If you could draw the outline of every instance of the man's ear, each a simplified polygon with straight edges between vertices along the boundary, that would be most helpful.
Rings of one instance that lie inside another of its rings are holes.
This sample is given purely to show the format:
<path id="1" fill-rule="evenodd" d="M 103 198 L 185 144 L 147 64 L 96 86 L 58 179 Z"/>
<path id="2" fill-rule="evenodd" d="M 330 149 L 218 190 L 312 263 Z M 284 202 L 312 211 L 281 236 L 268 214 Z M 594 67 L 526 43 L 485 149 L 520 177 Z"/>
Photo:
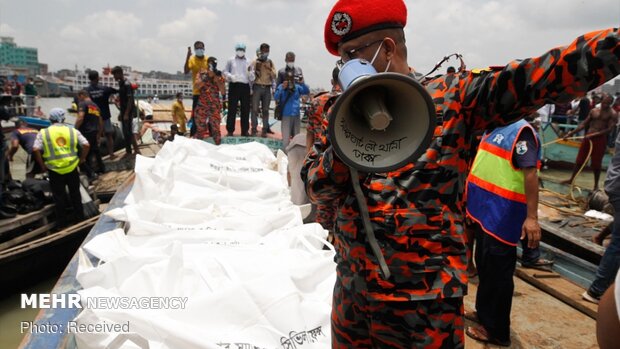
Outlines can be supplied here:
<path id="1" fill-rule="evenodd" d="M 393 59 L 396 53 L 396 43 L 392 38 L 386 37 L 384 40 L 384 46 L 386 50 L 386 59 L 389 60 Z"/>

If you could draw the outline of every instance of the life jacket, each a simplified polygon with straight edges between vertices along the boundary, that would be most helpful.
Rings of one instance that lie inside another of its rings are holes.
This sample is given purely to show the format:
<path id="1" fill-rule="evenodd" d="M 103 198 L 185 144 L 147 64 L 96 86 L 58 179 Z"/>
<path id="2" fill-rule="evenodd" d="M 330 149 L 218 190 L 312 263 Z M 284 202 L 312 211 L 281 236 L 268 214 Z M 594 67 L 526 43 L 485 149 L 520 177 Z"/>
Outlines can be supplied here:
<path id="1" fill-rule="evenodd" d="M 41 130 L 43 143 L 43 158 L 47 167 L 59 174 L 66 174 L 72 172 L 79 164 L 78 150 L 77 146 L 78 142 L 78 134 L 76 130 L 67 126 L 61 125 L 53 125 L 45 129 Z"/>
<path id="2" fill-rule="evenodd" d="M 522 226 L 527 214 L 524 174 L 522 170 L 514 167 L 512 159 L 519 135 L 526 128 L 530 128 L 535 136 L 538 150 L 538 157 L 537 168 L 540 168 L 541 149 L 538 134 L 526 121 L 521 120 L 507 126 L 498 128 L 483 136 L 476 156 L 467 180 L 467 215 L 479 224 L 486 233 L 509 245 L 516 246 L 521 236 Z"/>

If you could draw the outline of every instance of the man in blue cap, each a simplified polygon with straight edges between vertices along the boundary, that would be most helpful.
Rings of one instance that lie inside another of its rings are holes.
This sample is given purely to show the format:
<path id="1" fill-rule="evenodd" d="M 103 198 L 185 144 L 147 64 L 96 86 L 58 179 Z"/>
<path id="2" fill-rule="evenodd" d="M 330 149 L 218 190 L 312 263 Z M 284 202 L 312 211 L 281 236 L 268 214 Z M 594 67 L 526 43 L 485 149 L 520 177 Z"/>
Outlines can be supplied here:
<path id="1" fill-rule="evenodd" d="M 80 191 L 80 180 L 77 166 L 84 163 L 90 147 L 85 137 L 76 129 L 64 124 L 65 116 L 64 110 L 60 108 L 53 108 L 48 115 L 52 125 L 40 131 L 35 140 L 33 147 L 33 154 L 41 169 L 48 171 L 50 184 L 55 204 L 56 219 L 59 227 L 64 227 L 68 222 L 65 210 L 70 202 L 77 222 L 82 221 L 84 217 Z M 68 187 L 70 199 L 68 203 L 66 196 L 66 187 Z"/>
<path id="2" fill-rule="evenodd" d="M 250 84 L 254 79 L 254 75 L 249 73 L 250 63 L 245 55 L 246 49 L 246 45 L 238 42 L 235 46 L 236 55 L 229 59 L 222 73 L 229 83 L 228 88 L 228 112 L 226 126 L 228 132 L 227 136 L 234 136 L 236 118 L 238 107 L 238 103 L 240 103 L 240 113 L 241 135 L 245 137 L 249 137 L 250 95 Z"/>

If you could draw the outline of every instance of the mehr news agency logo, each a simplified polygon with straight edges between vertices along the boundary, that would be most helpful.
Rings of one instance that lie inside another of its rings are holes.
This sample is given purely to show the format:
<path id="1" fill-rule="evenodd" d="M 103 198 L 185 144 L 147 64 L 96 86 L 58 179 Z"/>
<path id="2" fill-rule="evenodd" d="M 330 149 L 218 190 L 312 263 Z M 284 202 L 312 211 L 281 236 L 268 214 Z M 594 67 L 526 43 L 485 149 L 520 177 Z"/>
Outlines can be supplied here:
<path id="1" fill-rule="evenodd" d="M 52 309 L 138 309 L 185 309 L 189 297 L 125 297 L 121 296 L 117 297 L 93 297 L 91 296 L 82 298 L 79 294 L 73 293 L 62 294 L 46 293 L 38 294 L 21 294 L 21 308 Z M 115 332 L 129 332 L 129 323 L 121 324 L 103 322 L 95 324 L 79 324 L 74 321 L 70 321 L 65 324 L 36 322 L 32 321 L 21 321 L 20 325 L 21 333 L 92 333 Z"/>

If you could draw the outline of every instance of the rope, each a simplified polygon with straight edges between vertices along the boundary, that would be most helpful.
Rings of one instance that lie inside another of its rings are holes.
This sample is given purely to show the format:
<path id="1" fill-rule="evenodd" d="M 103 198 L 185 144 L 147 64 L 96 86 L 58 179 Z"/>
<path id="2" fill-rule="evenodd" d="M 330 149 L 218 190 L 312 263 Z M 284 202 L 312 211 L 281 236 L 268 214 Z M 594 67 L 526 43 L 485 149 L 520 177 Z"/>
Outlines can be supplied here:
<path id="1" fill-rule="evenodd" d="M 572 180 L 569 188 L 569 194 L 572 200 L 576 201 L 574 197 L 573 191 L 575 186 L 575 183 L 576 179 L 589 162 L 593 148 L 592 140 L 588 140 L 589 142 L 589 149 L 588 154 L 586 158 L 581 167 L 575 175 Z"/>
<path id="2" fill-rule="evenodd" d="M 590 159 L 593 147 L 592 141 L 588 139 L 589 143 L 589 150 L 586 159 L 579 170 L 578 171 L 573 178 L 573 179 L 570 184 L 568 197 L 569 197 L 574 201 L 576 201 L 573 193 L 576 179 L 585 167 Z M 558 138 L 554 140 L 543 144 L 542 147 L 559 142 L 565 140 L 562 138 Z M 583 139 L 587 136 L 575 136 L 566 139 L 571 139 L 575 140 L 579 139 Z"/>
<path id="3" fill-rule="evenodd" d="M 565 139 L 562 138 L 558 138 L 553 141 L 545 143 L 542 145 L 543 147 L 548 145 L 556 143 Z M 566 139 L 578 140 L 576 139 L 582 139 L 586 137 L 584 136 L 574 136 Z"/>

